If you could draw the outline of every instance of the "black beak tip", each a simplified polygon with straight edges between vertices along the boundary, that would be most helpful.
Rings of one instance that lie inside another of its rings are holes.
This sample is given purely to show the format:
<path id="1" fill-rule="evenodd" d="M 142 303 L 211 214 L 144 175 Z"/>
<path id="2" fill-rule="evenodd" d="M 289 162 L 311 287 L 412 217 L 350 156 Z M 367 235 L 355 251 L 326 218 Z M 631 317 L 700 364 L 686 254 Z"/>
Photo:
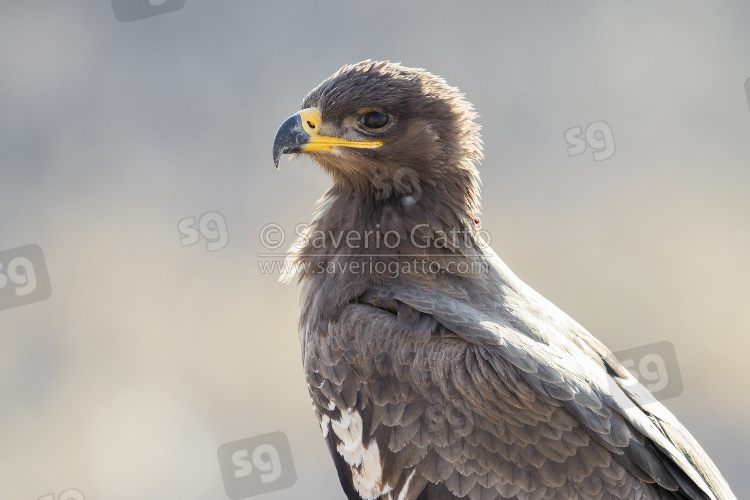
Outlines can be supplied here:
<path id="1" fill-rule="evenodd" d="M 273 148 L 273 158 L 277 171 L 279 167 L 279 160 L 282 154 L 286 154 L 303 151 L 303 146 L 310 141 L 310 136 L 303 130 L 301 117 L 299 114 L 295 114 L 283 122 L 279 128 L 274 139 Z"/>
<path id="2" fill-rule="evenodd" d="M 285 153 L 285 146 L 279 141 L 279 137 L 277 133 L 277 136 L 274 142 L 273 151 L 273 161 L 275 166 L 278 171 L 279 165 L 281 155 Z"/>

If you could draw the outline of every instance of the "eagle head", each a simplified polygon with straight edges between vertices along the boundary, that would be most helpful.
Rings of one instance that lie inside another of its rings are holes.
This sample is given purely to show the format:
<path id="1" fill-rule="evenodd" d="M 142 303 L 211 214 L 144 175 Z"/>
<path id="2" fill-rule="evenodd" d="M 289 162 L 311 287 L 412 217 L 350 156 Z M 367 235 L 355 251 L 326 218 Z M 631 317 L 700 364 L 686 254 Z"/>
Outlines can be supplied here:
<path id="1" fill-rule="evenodd" d="M 295 153 L 309 156 L 330 174 L 336 188 L 376 199 L 405 198 L 415 200 L 427 191 L 435 199 L 454 200 L 464 206 L 464 213 L 478 210 L 479 191 L 476 164 L 482 157 L 479 125 L 475 123 L 476 113 L 457 88 L 449 86 L 443 79 L 422 69 L 405 67 L 397 63 L 368 61 L 343 67 L 321 83 L 304 98 L 301 111 L 288 118 L 277 131 L 273 146 L 273 156 L 276 167 L 282 153 Z"/>

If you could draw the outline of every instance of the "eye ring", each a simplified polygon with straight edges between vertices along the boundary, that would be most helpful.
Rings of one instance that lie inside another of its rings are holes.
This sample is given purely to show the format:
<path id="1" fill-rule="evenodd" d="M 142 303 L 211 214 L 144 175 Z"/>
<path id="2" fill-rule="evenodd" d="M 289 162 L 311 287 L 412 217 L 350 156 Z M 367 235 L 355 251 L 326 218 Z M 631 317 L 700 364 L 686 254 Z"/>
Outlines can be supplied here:
<path id="1" fill-rule="evenodd" d="M 371 110 L 362 114 L 359 118 L 359 124 L 365 129 L 373 131 L 378 131 L 384 129 L 391 121 L 389 116 L 384 112 L 377 110 Z"/>

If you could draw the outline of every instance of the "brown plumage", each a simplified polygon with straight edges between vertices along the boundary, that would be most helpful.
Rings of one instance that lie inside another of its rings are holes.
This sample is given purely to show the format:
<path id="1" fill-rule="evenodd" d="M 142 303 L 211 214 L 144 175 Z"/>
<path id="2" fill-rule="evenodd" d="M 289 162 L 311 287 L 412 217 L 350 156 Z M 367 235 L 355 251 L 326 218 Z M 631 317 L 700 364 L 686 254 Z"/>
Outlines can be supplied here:
<path id="1" fill-rule="evenodd" d="M 315 410 L 348 499 L 403 500 L 484 499 L 735 499 L 716 467 L 684 427 L 623 368 L 610 351 L 573 320 L 518 279 L 478 236 L 479 198 L 477 163 L 481 158 L 481 143 L 472 107 L 457 90 L 430 73 L 392 63 L 367 61 L 342 68 L 305 97 L 302 111 L 282 124 L 274 143 L 274 161 L 284 152 L 310 155 L 334 180 L 307 231 L 293 248 L 289 258 L 302 285 L 300 331 L 304 368 Z"/>

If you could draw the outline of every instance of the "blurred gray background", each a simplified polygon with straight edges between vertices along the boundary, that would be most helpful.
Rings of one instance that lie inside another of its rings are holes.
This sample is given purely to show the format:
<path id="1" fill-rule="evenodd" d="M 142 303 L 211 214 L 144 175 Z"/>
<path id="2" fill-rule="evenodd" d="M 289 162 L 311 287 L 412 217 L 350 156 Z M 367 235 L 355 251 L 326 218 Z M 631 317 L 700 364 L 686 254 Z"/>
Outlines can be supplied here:
<path id="1" fill-rule="evenodd" d="M 740 499 L 750 495 L 750 400 L 746 384 L 750 293 L 750 111 L 743 86 L 750 73 L 750 5 L 746 2 L 467 2 L 188 1 L 181 10 L 126 23 L 116 21 L 109 1 L 4 0 L 0 5 L 0 251 L 37 243 L 44 250 L 52 288 L 49 300 L 0 311 L 0 498 L 33 499 L 75 487 L 91 499 L 226 499 L 216 453 L 221 444 L 278 431 L 288 435 L 298 476 L 294 487 L 262 496 L 267 499 L 344 499 L 311 408 L 302 372 L 296 326 L 299 291 L 260 271 L 261 229 L 270 222 L 285 228 L 289 245 L 296 224 L 306 222 L 330 180 L 309 161 L 282 161 L 280 172 L 273 169 L 271 145 L 277 126 L 297 109 L 306 92 L 343 65 L 372 57 L 427 68 L 461 89 L 479 112 L 485 146 L 482 225 L 492 236 L 492 246 L 520 277 L 563 309 L 616 352 L 665 340 L 675 345 L 685 391 L 665 403 L 708 450 Z M 602 120 L 611 125 L 617 152 L 607 161 L 594 161 L 591 150 L 570 158 L 564 130 Z M 230 239 L 225 248 L 210 252 L 204 241 L 183 248 L 177 221 L 215 211 L 224 215 Z"/>

